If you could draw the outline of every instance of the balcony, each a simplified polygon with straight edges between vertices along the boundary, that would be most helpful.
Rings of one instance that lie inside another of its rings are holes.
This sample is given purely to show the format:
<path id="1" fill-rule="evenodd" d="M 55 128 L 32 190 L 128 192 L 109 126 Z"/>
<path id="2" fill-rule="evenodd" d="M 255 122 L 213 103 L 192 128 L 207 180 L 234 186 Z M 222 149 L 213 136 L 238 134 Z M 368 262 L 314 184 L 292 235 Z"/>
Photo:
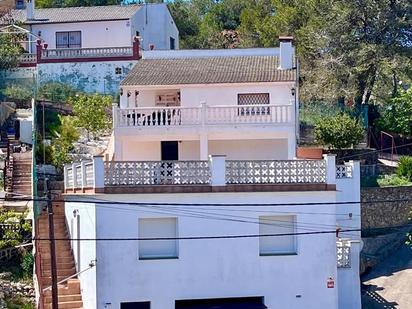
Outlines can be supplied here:
<path id="1" fill-rule="evenodd" d="M 27 67 L 36 66 L 37 62 L 37 58 L 36 54 L 24 53 L 19 56 L 19 66 L 22 67 Z"/>
<path id="2" fill-rule="evenodd" d="M 50 59 L 80 58 L 88 58 L 111 57 L 133 57 L 133 50 L 131 46 L 129 47 L 116 47 L 94 48 L 81 48 L 59 49 L 43 49 L 41 52 L 41 56 L 42 60 L 46 61 Z"/>
<path id="3" fill-rule="evenodd" d="M 114 128 L 140 128 L 149 129 L 153 128 L 207 126 L 248 124 L 287 125 L 293 125 L 294 121 L 293 117 L 294 113 L 292 104 L 284 105 L 225 105 L 209 106 L 204 103 L 197 107 L 155 107 L 125 108 L 113 107 L 113 120 Z"/>
<path id="4" fill-rule="evenodd" d="M 286 191 L 304 191 L 333 190 L 337 174 L 342 175 L 336 170 L 334 156 L 325 156 L 323 160 L 226 160 L 226 156 L 210 156 L 210 160 L 202 161 L 103 161 L 102 157 L 94 157 L 93 161 L 86 161 L 65 166 L 64 172 L 65 180 L 65 193 L 72 193 L 101 192 L 108 193 L 134 193 L 199 192 L 231 192 Z"/>

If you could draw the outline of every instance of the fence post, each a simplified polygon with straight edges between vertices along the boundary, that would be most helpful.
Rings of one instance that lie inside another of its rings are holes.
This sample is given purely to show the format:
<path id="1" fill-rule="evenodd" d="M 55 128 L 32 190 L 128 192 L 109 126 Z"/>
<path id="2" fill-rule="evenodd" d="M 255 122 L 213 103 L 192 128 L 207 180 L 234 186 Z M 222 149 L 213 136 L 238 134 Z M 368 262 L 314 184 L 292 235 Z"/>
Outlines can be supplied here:
<path id="1" fill-rule="evenodd" d="M 323 155 L 323 157 L 326 163 L 326 183 L 328 184 L 332 184 L 332 185 L 336 184 L 336 155 L 334 154 L 325 154 L 327 155 Z"/>
<path id="2" fill-rule="evenodd" d="M 81 167 L 82 183 L 82 189 L 83 191 L 86 186 L 87 181 L 86 168 L 85 161 L 81 161 Z"/>
<path id="3" fill-rule="evenodd" d="M 211 174 L 211 185 L 214 186 L 225 186 L 226 184 L 226 155 L 210 155 L 209 158 Z"/>
<path id="4" fill-rule="evenodd" d="M 113 123 L 112 125 L 114 130 L 117 127 L 118 123 L 118 118 L 117 111 L 118 107 L 117 103 L 112 103 L 112 115 Z"/>
<path id="5" fill-rule="evenodd" d="M 77 188 L 77 176 L 76 165 L 74 162 L 72 165 L 73 182 L 73 192 L 75 192 L 75 188 Z"/>
<path id="6" fill-rule="evenodd" d="M 104 188 L 105 175 L 104 166 L 103 155 L 93 156 L 93 172 L 94 184 L 94 188 Z"/>

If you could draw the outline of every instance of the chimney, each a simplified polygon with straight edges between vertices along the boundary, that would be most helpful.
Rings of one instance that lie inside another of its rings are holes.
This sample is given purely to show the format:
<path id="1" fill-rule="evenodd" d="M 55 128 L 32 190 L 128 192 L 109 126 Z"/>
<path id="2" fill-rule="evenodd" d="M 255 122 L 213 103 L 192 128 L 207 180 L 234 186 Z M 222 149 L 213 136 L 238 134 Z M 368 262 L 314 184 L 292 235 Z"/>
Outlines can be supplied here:
<path id="1" fill-rule="evenodd" d="M 280 47 L 279 68 L 283 70 L 292 69 L 293 65 L 293 46 L 292 48 L 293 37 L 291 36 L 281 36 L 279 37 Z"/>
<path id="2" fill-rule="evenodd" d="M 35 15 L 35 0 L 27 0 L 26 13 L 27 20 L 34 20 L 35 18 L 34 13 Z"/>

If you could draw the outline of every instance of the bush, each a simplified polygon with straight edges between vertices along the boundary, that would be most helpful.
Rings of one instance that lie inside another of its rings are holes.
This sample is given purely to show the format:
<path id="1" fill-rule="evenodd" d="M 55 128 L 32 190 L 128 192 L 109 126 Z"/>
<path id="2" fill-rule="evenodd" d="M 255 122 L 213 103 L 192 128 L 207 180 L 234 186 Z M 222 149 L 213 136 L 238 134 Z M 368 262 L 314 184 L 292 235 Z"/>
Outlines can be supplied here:
<path id="1" fill-rule="evenodd" d="M 391 175 L 378 176 L 377 182 L 380 187 L 391 186 L 405 186 L 412 185 L 412 184 L 407 178 L 399 176 L 395 174 Z"/>
<path id="2" fill-rule="evenodd" d="M 324 118 L 319 120 L 316 124 L 314 133 L 316 142 L 321 144 L 330 148 L 340 149 L 352 147 L 357 145 L 362 140 L 363 136 L 363 129 L 360 123 L 355 119 L 345 114 L 340 114 L 335 116 L 329 117 Z"/>
<path id="3" fill-rule="evenodd" d="M 96 94 L 92 95 L 82 95 L 71 98 L 69 102 L 73 107 L 73 112 L 76 118 L 76 126 L 85 129 L 89 137 L 90 133 L 94 138 L 104 131 L 110 128 L 111 120 L 108 116 L 108 111 L 111 106 L 112 102 L 112 98 L 109 96 L 103 96 Z"/>
<path id="4" fill-rule="evenodd" d="M 57 82 L 52 82 L 45 84 L 40 87 L 38 95 L 40 99 L 47 100 L 54 102 L 67 102 L 69 98 L 75 95 L 77 90 L 72 87 L 72 86 Z"/>
<path id="5" fill-rule="evenodd" d="M 33 254 L 30 252 L 25 252 L 22 256 L 21 267 L 23 271 L 23 276 L 27 278 L 28 278 L 32 277 L 33 272 L 34 258 Z"/>
<path id="6" fill-rule="evenodd" d="M 410 181 L 412 181 L 412 157 L 410 156 L 403 156 L 399 158 L 398 167 L 396 171 L 396 172 L 398 176 L 403 177 Z"/>
<path id="7" fill-rule="evenodd" d="M 26 87 L 21 86 L 17 85 L 12 85 L 7 87 L 2 91 L 2 92 L 4 96 L 5 96 L 9 99 L 25 101 L 30 100 L 32 97 L 32 90 Z"/>

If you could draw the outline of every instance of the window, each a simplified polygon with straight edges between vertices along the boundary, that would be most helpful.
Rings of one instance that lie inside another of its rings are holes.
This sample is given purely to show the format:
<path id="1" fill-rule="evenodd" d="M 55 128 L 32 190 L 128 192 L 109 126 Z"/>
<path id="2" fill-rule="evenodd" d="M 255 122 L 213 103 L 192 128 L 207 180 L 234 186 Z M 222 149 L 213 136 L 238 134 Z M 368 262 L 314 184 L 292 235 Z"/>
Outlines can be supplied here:
<path id="1" fill-rule="evenodd" d="M 138 222 L 139 226 L 138 227 L 139 238 L 177 238 L 177 218 L 140 218 Z M 178 258 L 178 243 L 176 239 L 170 240 L 139 240 L 139 259 L 151 259 L 174 258 Z"/>
<path id="2" fill-rule="evenodd" d="M 72 31 L 70 32 L 56 32 L 56 48 L 81 48 L 81 31 Z"/>
<path id="3" fill-rule="evenodd" d="M 122 68 L 120 67 L 116 67 L 115 69 L 115 73 L 116 75 L 121 74 L 122 74 Z"/>
<path id="4" fill-rule="evenodd" d="M 247 107 L 239 108 L 238 115 L 269 115 L 270 111 L 269 107 L 262 107 L 261 105 L 270 104 L 270 100 L 269 93 L 250 93 L 246 94 L 238 94 L 238 105 L 260 105 L 255 107 Z"/>
<path id="5" fill-rule="evenodd" d="M 121 309 L 150 309 L 150 302 L 146 301 L 147 302 L 125 302 L 121 303 L 120 308 Z"/>
<path id="6" fill-rule="evenodd" d="M 16 9 L 24 9 L 25 5 L 24 0 L 17 0 L 16 3 Z"/>
<path id="7" fill-rule="evenodd" d="M 296 253 L 296 235 L 288 235 L 286 236 L 264 236 L 259 238 L 260 255 L 294 254 Z M 288 234 L 296 232 L 296 223 L 295 216 L 260 216 L 259 219 L 259 235 L 282 234 Z"/>
<path id="8" fill-rule="evenodd" d="M 170 38 L 170 49 L 173 50 L 175 49 L 175 38 L 171 37 Z"/>

